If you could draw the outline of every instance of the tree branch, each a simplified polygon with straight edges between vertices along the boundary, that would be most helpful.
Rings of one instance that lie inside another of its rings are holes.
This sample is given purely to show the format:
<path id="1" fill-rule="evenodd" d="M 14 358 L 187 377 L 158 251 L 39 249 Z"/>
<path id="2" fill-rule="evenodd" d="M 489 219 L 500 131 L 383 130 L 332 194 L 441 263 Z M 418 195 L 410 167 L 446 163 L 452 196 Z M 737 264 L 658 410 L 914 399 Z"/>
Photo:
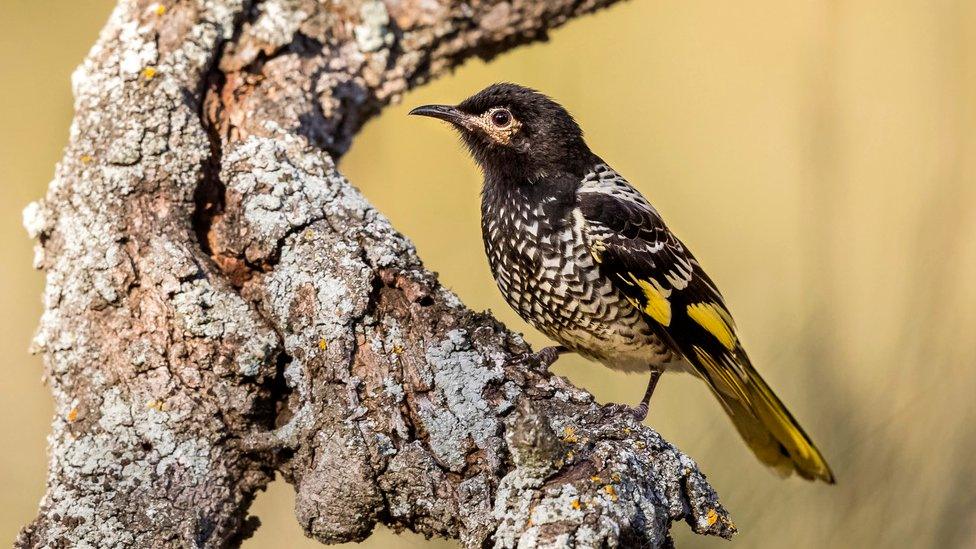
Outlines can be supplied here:
<path id="1" fill-rule="evenodd" d="M 48 484 L 38 517 L 21 532 L 17 546 L 220 546 L 237 544 L 258 525 L 246 508 L 277 471 L 297 487 L 296 514 L 307 534 L 327 543 L 366 539 L 377 522 L 430 535 L 457 538 L 467 546 L 668 546 L 670 523 L 684 518 L 696 532 L 729 537 L 735 530 L 695 463 L 649 429 L 597 405 L 591 395 L 519 358 L 528 346 L 491 317 L 470 311 L 424 269 L 411 244 L 338 173 L 334 164 L 365 120 L 408 89 L 444 73 L 473 54 L 486 57 L 521 43 L 544 38 L 547 30 L 613 0 L 474 2 L 400 0 L 323 3 L 313 0 L 122 2 L 73 80 L 76 112 L 69 143 L 46 197 L 25 210 L 25 224 L 37 243 L 36 265 L 46 271 L 45 311 L 35 340 L 55 399 Z"/>

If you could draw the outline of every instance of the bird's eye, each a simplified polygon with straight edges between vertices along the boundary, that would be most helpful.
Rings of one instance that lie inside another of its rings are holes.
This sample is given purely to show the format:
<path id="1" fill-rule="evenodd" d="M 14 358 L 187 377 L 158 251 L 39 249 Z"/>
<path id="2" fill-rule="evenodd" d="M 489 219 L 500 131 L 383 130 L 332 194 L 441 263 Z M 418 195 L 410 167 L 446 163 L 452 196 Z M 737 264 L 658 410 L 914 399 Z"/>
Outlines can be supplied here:
<path id="1" fill-rule="evenodd" d="M 504 128 L 510 125 L 513 118 L 510 112 L 506 109 L 498 109 L 491 114 L 491 121 L 493 125 L 499 128 Z"/>

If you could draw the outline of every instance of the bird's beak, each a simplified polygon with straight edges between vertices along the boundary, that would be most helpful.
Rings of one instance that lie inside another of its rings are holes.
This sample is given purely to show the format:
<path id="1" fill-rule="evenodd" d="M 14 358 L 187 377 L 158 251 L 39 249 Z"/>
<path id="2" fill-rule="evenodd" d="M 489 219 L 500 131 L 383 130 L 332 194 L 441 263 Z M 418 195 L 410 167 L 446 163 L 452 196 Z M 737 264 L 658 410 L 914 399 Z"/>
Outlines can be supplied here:
<path id="1" fill-rule="evenodd" d="M 464 126 L 467 119 L 467 116 L 456 108 L 448 105 L 424 105 L 411 110 L 408 114 L 436 118 L 458 125 Z"/>

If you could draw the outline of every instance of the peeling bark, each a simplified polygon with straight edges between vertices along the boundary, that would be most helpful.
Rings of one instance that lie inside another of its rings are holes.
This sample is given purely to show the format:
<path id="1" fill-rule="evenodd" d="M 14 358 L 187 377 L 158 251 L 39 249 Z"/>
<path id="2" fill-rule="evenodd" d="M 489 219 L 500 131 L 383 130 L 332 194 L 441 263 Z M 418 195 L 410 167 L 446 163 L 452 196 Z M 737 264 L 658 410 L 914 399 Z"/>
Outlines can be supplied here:
<path id="1" fill-rule="evenodd" d="M 23 217 L 36 246 L 36 266 L 46 272 L 45 311 L 33 345 L 45 358 L 46 376 L 55 398 L 47 489 L 37 517 L 19 534 L 17 546 L 235 546 L 259 525 L 246 509 L 277 472 L 297 487 L 296 516 L 307 534 L 325 543 L 365 540 L 376 523 L 459 540 L 466 546 L 668 546 L 670 523 L 685 519 L 696 532 L 730 537 L 735 529 L 697 465 L 652 430 L 596 404 L 592 396 L 522 358 L 529 347 L 490 316 L 470 311 L 423 267 L 411 244 L 337 171 L 334 164 L 365 120 L 405 92 L 475 55 L 484 57 L 544 36 L 547 30 L 614 0 L 497 1 L 377 0 L 320 3 L 314 0 L 192 0 L 156 3 L 123 0 L 73 80 L 76 113 L 68 146 L 45 199 L 29 206 Z"/>

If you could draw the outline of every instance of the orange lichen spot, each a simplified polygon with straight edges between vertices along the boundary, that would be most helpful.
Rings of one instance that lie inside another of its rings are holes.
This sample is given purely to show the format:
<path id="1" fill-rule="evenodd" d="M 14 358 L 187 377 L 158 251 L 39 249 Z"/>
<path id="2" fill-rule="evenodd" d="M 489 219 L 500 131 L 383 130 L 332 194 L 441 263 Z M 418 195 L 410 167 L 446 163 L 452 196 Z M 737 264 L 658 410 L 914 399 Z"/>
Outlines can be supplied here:
<path id="1" fill-rule="evenodd" d="M 157 69 L 153 67 L 145 67 L 141 73 L 142 77 L 147 80 L 152 80 L 157 74 Z"/>
<path id="2" fill-rule="evenodd" d="M 566 426 L 563 430 L 563 434 L 562 441 L 569 443 L 574 443 L 578 441 L 578 438 L 575 433 L 575 429 L 570 426 Z"/>
<path id="3" fill-rule="evenodd" d="M 596 483 L 602 483 L 602 478 L 599 476 L 598 476 L 595 475 L 590 477 L 591 482 Z"/>
<path id="4" fill-rule="evenodd" d="M 394 354 L 399 355 L 400 355 L 404 352 L 404 348 L 402 346 L 398 345 L 394 345 L 393 349 L 392 349 Z"/>
<path id="5" fill-rule="evenodd" d="M 642 449 L 645 448 L 646 444 L 642 441 L 641 440 L 637 440 L 633 442 L 634 447 L 638 449 Z"/>
<path id="6" fill-rule="evenodd" d="M 616 490 L 611 484 L 606 484 L 603 489 L 606 494 L 615 502 L 618 498 Z"/>
<path id="7" fill-rule="evenodd" d="M 619 473 L 615 472 L 611 474 L 611 481 L 615 483 L 619 483 L 621 480 Z"/>
<path id="8" fill-rule="evenodd" d="M 159 3 L 155 3 L 151 8 L 154 14 L 155 13 L 157 16 L 161 16 L 165 14 L 167 10 L 166 6 L 163 5 Z"/>
<path id="9" fill-rule="evenodd" d="M 629 435 L 631 434 L 632 430 L 629 428 L 624 428 L 623 430 L 624 434 Z"/>
<path id="10" fill-rule="evenodd" d="M 154 400 L 147 403 L 146 407 L 149 409 L 153 409 L 157 411 L 162 411 L 165 409 L 165 405 L 164 401 L 160 400 Z"/>
<path id="11" fill-rule="evenodd" d="M 80 158 L 81 163 L 85 165 L 89 164 L 92 160 L 92 156 L 85 154 L 87 155 L 82 155 Z"/>
<path id="12" fill-rule="evenodd" d="M 309 229 L 303 235 L 306 241 L 310 241 L 314 239 L 316 235 L 315 231 Z"/>
<path id="13" fill-rule="evenodd" d="M 68 413 L 66 417 L 67 421 L 69 422 L 73 422 L 77 420 L 79 412 L 78 412 L 77 408 L 72 408 Z"/>
<path id="14" fill-rule="evenodd" d="M 573 499 L 571 502 L 571 506 L 574 510 L 578 510 L 581 509 L 582 505 L 579 499 Z"/>
<path id="15" fill-rule="evenodd" d="M 319 340 L 318 345 L 319 349 L 325 351 L 328 347 L 328 342 L 324 338 Z"/>
<path id="16" fill-rule="evenodd" d="M 719 518 L 717 512 L 713 509 L 709 509 L 707 516 L 707 523 L 709 527 L 713 526 L 717 522 Z"/>
<path id="17" fill-rule="evenodd" d="M 569 451 L 566 455 L 565 460 L 567 463 L 573 461 L 574 455 L 575 454 L 571 451 Z"/>

